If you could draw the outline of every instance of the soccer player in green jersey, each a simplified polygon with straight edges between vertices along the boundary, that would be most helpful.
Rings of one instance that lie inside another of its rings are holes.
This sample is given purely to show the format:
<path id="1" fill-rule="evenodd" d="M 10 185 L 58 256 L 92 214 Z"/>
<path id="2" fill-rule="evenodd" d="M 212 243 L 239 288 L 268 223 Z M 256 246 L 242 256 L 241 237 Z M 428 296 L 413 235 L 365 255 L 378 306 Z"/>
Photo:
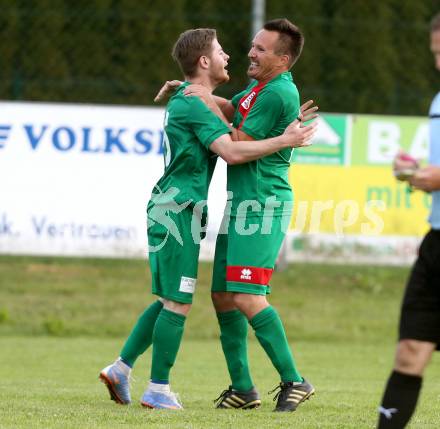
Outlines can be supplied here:
<path id="1" fill-rule="evenodd" d="M 164 148 L 165 172 L 154 188 L 147 208 L 148 220 L 149 259 L 152 275 L 152 292 L 160 298 L 146 309 L 140 317 L 122 349 L 119 359 L 101 371 L 100 378 L 106 385 L 112 399 L 121 404 L 131 403 L 129 387 L 130 371 L 136 360 L 149 346 L 153 345 L 151 372 L 151 380 L 141 399 L 141 404 L 148 408 L 171 409 L 181 409 L 182 405 L 169 386 L 169 374 L 177 356 L 187 315 L 190 309 L 196 284 L 201 226 L 206 215 L 207 192 L 218 154 L 230 164 L 246 162 L 292 147 L 307 146 L 314 132 L 314 127 L 300 127 L 298 121 L 290 120 L 291 124 L 283 135 L 254 142 L 232 141 L 229 127 L 197 97 L 185 97 L 183 92 L 189 84 L 199 84 L 209 92 L 229 79 L 226 67 L 229 58 L 217 41 L 215 29 L 196 29 L 187 31 L 180 36 L 173 49 L 173 56 L 179 64 L 185 77 L 185 81 L 170 100 L 166 109 L 164 127 Z"/>
<path id="2" fill-rule="evenodd" d="M 233 384 L 218 397 L 217 408 L 254 408 L 261 402 L 249 372 L 247 353 L 247 329 L 248 321 L 254 330 L 257 338 L 280 375 L 281 381 L 278 387 L 276 411 L 293 411 L 314 393 L 314 388 L 300 374 L 293 358 L 280 317 L 265 297 L 271 292 L 269 284 L 277 256 L 290 220 L 293 202 L 292 191 L 287 178 L 292 149 L 288 148 L 249 163 L 228 167 L 227 186 L 233 196 L 217 239 L 213 274 L 212 297 L 217 314 L 221 333 L 221 343 Z M 304 39 L 299 29 L 286 19 L 277 19 L 269 22 L 256 34 L 249 52 L 250 64 L 247 75 L 254 80 L 246 89 L 229 100 L 213 96 L 196 84 L 184 90 L 187 95 L 199 95 L 214 111 L 219 107 L 226 121 L 233 121 L 233 139 L 251 141 L 280 135 L 300 112 L 299 95 L 289 70 L 301 54 Z"/>

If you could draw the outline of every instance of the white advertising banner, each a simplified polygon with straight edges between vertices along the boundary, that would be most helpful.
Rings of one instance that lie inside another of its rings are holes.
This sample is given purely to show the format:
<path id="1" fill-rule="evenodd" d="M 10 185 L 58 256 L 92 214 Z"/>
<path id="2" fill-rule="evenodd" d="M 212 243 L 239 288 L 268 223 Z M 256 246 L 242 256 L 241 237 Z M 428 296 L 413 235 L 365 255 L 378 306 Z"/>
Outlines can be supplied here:
<path id="1" fill-rule="evenodd" d="M 153 108 L 55 104 L 49 103 L 0 103 L 0 253 L 15 254 L 126 257 L 143 257 L 147 254 L 146 205 L 154 185 L 163 172 L 164 165 L 161 145 L 163 129 L 163 108 Z M 212 258 L 216 232 L 219 226 L 226 196 L 225 164 L 218 162 L 208 202 L 211 216 L 207 237 L 202 243 L 201 258 Z"/>
<path id="2" fill-rule="evenodd" d="M 164 166 L 162 145 L 164 108 L 113 106 L 0 102 L 0 253 L 9 254 L 122 257 L 143 257 L 147 254 L 146 207 L 153 187 L 163 172 Z M 295 151 L 294 163 L 290 171 L 290 178 L 295 194 L 295 206 L 289 233 L 281 255 L 286 262 L 294 260 L 399 264 L 408 264 L 414 260 L 421 237 L 429 227 L 426 222 L 430 204 L 430 196 L 420 192 L 409 192 L 407 187 L 393 178 L 389 163 L 399 146 L 416 157 L 425 157 L 428 147 L 426 118 L 409 118 L 321 114 L 320 131 L 311 147 Z M 211 184 L 208 202 L 210 217 L 206 237 L 201 243 L 201 259 L 212 259 L 226 198 L 226 165 L 220 158 Z M 377 159 L 386 138 L 388 150 L 386 159 Z M 381 135 L 377 130 L 380 124 L 380 130 L 393 130 Z"/>

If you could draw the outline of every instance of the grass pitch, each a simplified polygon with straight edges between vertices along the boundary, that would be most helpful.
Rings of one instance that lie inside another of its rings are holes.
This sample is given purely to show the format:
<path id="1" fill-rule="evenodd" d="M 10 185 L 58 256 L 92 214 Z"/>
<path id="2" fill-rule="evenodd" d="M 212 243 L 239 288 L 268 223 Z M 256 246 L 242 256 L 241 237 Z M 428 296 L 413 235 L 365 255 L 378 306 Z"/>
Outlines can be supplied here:
<path id="1" fill-rule="evenodd" d="M 0 428 L 129 428 L 133 427 L 176 428 L 279 428 L 285 425 L 298 428 L 375 428 L 376 410 L 392 364 L 399 304 L 408 269 L 394 268 L 294 265 L 284 272 L 275 274 L 271 302 L 281 312 L 299 369 L 316 386 L 317 394 L 292 414 L 273 413 L 272 396 L 265 393 L 277 385 L 277 375 L 256 341 L 250 335 L 250 357 L 252 373 L 263 400 L 263 406 L 257 410 L 244 411 L 214 410 L 212 401 L 228 384 L 227 371 L 222 357 L 215 318 L 209 302 L 210 264 L 201 264 L 196 301 L 188 321 L 182 347 L 172 374 L 172 389 L 180 393 L 185 409 L 181 412 L 161 412 L 143 409 L 138 402 L 147 382 L 151 355 L 149 351 L 140 358 L 135 368 L 132 392 L 134 403 L 130 407 L 118 406 L 109 400 L 105 387 L 97 379 L 99 370 L 116 357 L 137 315 L 152 299 L 148 292 L 148 276 L 143 261 L 127 261 L 0 257 Z M 440 367 L 437 355 L 428 369 L 417 413 L 410 428 L 439 428 Z"/>

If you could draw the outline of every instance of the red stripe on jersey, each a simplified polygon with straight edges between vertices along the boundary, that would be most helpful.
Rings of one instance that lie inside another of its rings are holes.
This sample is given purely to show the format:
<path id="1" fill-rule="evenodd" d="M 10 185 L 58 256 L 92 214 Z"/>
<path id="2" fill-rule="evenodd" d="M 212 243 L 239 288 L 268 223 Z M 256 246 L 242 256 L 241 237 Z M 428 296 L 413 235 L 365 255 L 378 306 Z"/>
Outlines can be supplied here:
<path id="1" fill-rule="evenodd" d="M 227 266 L 226 276 L 226 280 L 233 282 L 250 283 L 264 285 L 268 285 L 272 275 L 273 269 L 255 267 L 251 266 Z"/>
<path id="2" fill-rule="evenodd" d="M 245 119 L 252 107 L 255 102 L 259 92 L 263 89 L 266 83 L 262 83 L 264 84 L 259 84 L 252 88 L 250 92 L 246 94 L 240 99 L 238 107 L 240 112 L 242 116 L 242 120 L 237 128 L 239 129 L 241 128 Z"/>

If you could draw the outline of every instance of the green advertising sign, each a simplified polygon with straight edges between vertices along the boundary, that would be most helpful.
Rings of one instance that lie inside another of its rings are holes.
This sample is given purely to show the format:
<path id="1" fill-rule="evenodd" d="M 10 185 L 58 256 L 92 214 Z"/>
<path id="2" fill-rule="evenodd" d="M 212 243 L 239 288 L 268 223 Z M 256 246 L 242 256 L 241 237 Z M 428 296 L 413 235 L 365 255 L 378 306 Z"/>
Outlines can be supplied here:
<path id="1" fill-rule="evenodd" d="M 322 114 L 318 119 L 318 128 L 311 147 L 295 149 L 292 160 L 297 164 L 344 165 L 390 165 L 399 149 L 403 149 L 417 159 L 426 160 L 428 155 L 429 139 L 428 120 L 423 117 L 406 117 L 390 116 L 360 115 Z"/>
<path id="2" fill-rule="evenodd" d="M 347 128 L 348 115 L 322 114 L 318 119 L 318 127 L 312 146 L 294 150 L 293 161 L 300 164 L 316 164 L 339 165 L 344 165 L 346 156 L 347 138 Z"/>
<path id="3" fill-rule="evenodd" d="M 392 163 L 393 159 L 400 148 L 411 154 L 415 158 L 425 160 L 428 155 L 428 146 L 429 139 L 428 130 L 428 122 L 426 118 L 414 117 L 378 116 L 366 115 L 351 115 L 351 122 L 352 133 L 351 140 L 351 165 L 388 165 Z"/>

